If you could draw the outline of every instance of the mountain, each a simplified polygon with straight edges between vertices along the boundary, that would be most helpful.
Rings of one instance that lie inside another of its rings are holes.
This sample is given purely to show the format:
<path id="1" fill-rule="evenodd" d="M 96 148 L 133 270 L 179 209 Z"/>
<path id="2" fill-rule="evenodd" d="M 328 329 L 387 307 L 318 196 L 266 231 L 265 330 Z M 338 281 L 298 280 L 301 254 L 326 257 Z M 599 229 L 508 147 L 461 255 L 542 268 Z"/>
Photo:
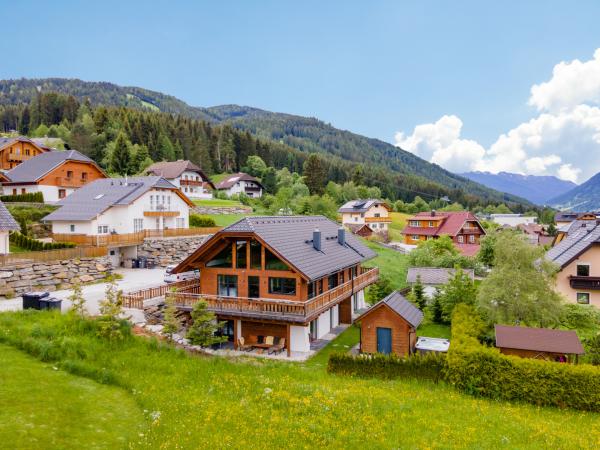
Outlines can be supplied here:
<path id="1" fill-rule="evenodd" d="M 576 187 L 575 183 L 563 180 L 553 176 L 545 176 L 523 175 L 505 172 L 500 172 L 496 174 L 475 171 L 461 174 L 463 176 L 471 180 L 496 190 L 509 193 L 526 199 L 536 204 L 541 205 L 547 204 L 549 200 L 562 194 Z"/>
<path id="2" fill-rule="evenodd" d="M 445 170 L 391 144 L 336 128 L 317 119 L 288 114 L 271 112 L 245 106 L 229 105 L 210 107 L 194 107 L 172 96 L 137 87 L 124 87 L 105 82 L 88 82 L 75 79 L 48 78 L 40 79 L 0 80 L 0 105 L 13 105 L 30 102 L 39 93 L 57 92 L 74 96 L 79 102 L 88 101 L 93 105 L 125 107 L 148 111 L 157 111 L 181 115 L 215 124 L 229 124 L 236 128 L 247 131 L 260 138 L 280 143 L 307 153 L 316 152 L 354 164 L 363 164 L 362 174 L 368 185 L 371 180 L 382 188 L 384 195 L 389 195 L 393 186 L 394 195 L 409 201 L 416 195 L 421 195 L 427 200 L 448 196 L 451 200 L 471 204 L 479 202 L 507 203 L 517 208 L 529 207 L 527 200 L 514 195 L 502 193 Z"/>
<path id="3" fill-rule="evenodd" d="M 565 193 L 549 200 L 549 204 L 554 207 L 561 210 L 568 210 L 576 212 L 583 212 L 600 210 L 600 173 L 598 173 L 584 183 Z"/>

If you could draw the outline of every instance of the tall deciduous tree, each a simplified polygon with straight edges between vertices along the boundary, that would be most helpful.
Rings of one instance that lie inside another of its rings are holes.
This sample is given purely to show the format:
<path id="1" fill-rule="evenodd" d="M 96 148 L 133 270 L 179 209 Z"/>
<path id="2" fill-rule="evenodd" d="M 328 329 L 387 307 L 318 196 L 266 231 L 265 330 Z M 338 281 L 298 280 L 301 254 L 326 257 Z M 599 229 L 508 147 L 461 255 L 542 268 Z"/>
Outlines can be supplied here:
<path id="1" fill-rule="evenodd" d="M 444 322 L 448 323 L 450 322 L 452 313 L 456 305 L 460 303 L 465 303 L 469 305 L 474 306 L 476 302 L 477 294 L 477 290 L 472 279 L 463 271 L 461 269 L 457 269 L 454 275 L 447 284 L 441 287 L 439 294 L 439 300 L 441 304 L 442 312 L 442 318 Z"/>
<path id="2" fill-rule="evenodd" d="M 529 245 L 522 236 L 509 233 L 499 233 L 496 240 L 494 266 L 490 274 L 480 285 L 477 298 L 479 306 L 491 323 L 515 324 L 519 323 L 532 326 L 553 326 L 559 323 L 563 307 L 562 298 L 553 288 L 558 267 L 553 263 L 544 259 L 544 249 Z"/>
<path id="3" fill-rule="evenodd" d="M 303 166 L 303 172 L 305 183 L 308 187 L 311 194 L 319 195 L 323 194 L 327 178 L 327 171 L 323 161 L 316 153 L 311 153 Z"/>

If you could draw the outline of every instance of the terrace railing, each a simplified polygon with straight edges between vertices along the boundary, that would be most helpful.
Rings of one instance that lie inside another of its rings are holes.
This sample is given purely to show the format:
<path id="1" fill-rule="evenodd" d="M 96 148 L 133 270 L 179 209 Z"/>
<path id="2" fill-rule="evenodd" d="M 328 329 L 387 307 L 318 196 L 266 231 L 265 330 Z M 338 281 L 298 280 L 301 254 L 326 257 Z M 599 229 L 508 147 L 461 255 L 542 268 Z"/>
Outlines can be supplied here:
<path id="1" fill-rule="evenodd" d="M 76 248 L 56 249 L 52 250 L 15 253 L 0 255 L 0 266 L 5 266 L 17 264 L 23 264 L 33 262 L 42 262 L 64 260 L 74 259 L 88 257 L 99 257 L 107 255 L 107 247 L 74 247 Z"/>
<path id="2" fill-rule="evenodd" d="M 123 305 L 128 308 L 132 308 L 143 309 L 143 302 L 150 299 L 165 296 L 169 291 L 174 289 L 182 293 L 188 293 L 192 294 L 200 292 L 200 286 L 199 279 L 190 279 L 148 288 L 126 294 L 123 294 Z"/>

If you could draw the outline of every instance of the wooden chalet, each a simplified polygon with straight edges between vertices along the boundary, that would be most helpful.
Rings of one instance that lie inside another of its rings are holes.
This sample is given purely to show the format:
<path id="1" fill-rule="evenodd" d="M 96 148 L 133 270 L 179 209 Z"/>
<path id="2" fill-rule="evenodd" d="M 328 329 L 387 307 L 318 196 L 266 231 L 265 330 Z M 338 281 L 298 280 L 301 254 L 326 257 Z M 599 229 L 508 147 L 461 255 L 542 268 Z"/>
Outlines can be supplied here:
<path id="1" fill-rule="evenodd" d="M 50 151 L 49 148 L 39 145 L 29 138 L 21 136 L 5 138 L 0 137 L 0 170 L 9 170 L 17 166 L 23 162 L 41 154 Z"/>
<path id="2" fill-rule="evenodd" d="M 340 324 L 351 324 L 355 312 L 366 307 L 364 300 L 364 288 L 378 280 L 378 268 L 367 269 L 361 266 L 362 262 L 375 256 L 374 252 L 336 223 L 322 216 L 279 216 L 275 217 L 247 217 L 216 233 L 174 269 L 174 274 L 199 269 L 200 277 L 196 288 L 173 294 L 177 307 L 189 311 L 197 301 L 204 300 L 220 321 L 226 321 L 225 333 L 237 348 L 241 343 L 246 346 L 263 342 L 269 337 L 283 343 L 289 355 L 293 352 L 309 352 L 311 341 L 321 338 Z"/>

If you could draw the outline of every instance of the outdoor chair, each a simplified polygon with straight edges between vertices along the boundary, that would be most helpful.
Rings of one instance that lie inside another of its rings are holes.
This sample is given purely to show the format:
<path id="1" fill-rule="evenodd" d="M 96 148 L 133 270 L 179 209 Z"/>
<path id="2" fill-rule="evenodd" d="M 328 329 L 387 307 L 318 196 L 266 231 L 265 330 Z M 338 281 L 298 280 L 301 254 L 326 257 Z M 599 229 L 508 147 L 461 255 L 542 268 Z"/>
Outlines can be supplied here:
<path id="1" fill-rule="evenodd" d="M 264 344 L 269 345 L 271 345 L 270 346 L 274 344 L 274 337 L 272 336 L 266 336 L 264 342 Z"/>
<path id="2" fill-rule="evenodd" d="M 268 349 L 268 354 L 278 353 L 284 350 L 285 346 L 285 338 L 280 338 L 277 344 L 276 344 L 272 346 Z"/>
<path id="3" fill-rule="evenodd" d="M 243 351 L 251 351 L 252 349 L 252 345 L 250 344 L 246 344 L 245 341 L 244 337 L 240 337 L 238 340 L 238 350 Z"/>

